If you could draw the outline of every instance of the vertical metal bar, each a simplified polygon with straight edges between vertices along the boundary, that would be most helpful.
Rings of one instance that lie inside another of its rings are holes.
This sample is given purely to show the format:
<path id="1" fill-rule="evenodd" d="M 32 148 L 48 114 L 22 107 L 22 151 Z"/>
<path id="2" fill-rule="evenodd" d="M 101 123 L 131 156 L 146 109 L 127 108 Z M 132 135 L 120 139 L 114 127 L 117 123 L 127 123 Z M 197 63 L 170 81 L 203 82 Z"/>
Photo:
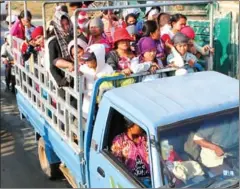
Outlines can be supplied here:
<path id="1" fill-rule="evenodd" d="M 210 47 L 213 47 L 213 39 L 214 41 L 213 36 L 213 31 L 214 27 L 213 29 L 214 19 L 214 10 L 213 3 L 210 3 L 210 10 L 209 14 L 210 24 Z M 213 70 L 213 55 L 214 54 L 210 53 L 210 56 L 208 64 L 208 70 Z"/>
<path id="2" fill-rule="evenodd" d="M 11 18 L 12 14 L 11 5 L 11 1 L 8 1 L 8 9 L 9 23 L 9 27 L 8 25 L 9 29 L 9 33 L 10 31 L 12 26 L 11 22 L 12 24 L 12 19 Z M 9 44 L 11 48 L 12 46 L 12 35 L 10 35 L 10 39 Z"/>
<path id="3" fill-rule="evenodd" d="M 82 86 L 82 78 L 83 77 L 79 76 L 78 67 L 78 59 L 77 52 L 78 54 L 77 37 L 77 20 L 79 11 L 75 11 L 74 14 L 74 24 L 73 22 L 74 30 L 74 62 L 75 78 L 74 88 L 75 92 L 77 92 L 79 96 L 78 97 L 78 113 L 79 117 L 78 122 L 79 142 L 79 147 L 81 152 L 82 151 L 84 150 L 83 135 L 82 115 L 82 104 L 83 104 L 82 100 L 82 96 L 83 90 L 81 86 Z"/>
<path id="4" fill-rule="evenodd" d="M 27 19 L 27 1 L 25 0 L 24 3 L 24 17 L 26 21 Z M 27 31 L 27 26 L 25 26 L 25 37 L 26 39 Z"/>
<path id="5" fill-rule="evenodd" d="M 42 6 L 42 12 L 43 18 L 42 16 L 43 21 L 43 25 L 44 39 L 46 39 L 47 38 L 46 33 L 46 16 L 45 7 L 46 3 L 43 3 Z"/>

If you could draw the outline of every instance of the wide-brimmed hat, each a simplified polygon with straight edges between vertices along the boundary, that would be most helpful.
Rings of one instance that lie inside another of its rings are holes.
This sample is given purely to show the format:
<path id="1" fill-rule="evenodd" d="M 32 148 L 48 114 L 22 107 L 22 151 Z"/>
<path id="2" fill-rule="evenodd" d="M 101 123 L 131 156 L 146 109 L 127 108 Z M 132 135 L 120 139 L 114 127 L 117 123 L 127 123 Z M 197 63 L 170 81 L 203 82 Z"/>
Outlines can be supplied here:
<path id="1" fill-rule="evenodd" d="M 133 40 L 129 33 L 128 32 L 125 28 L 119 28 L 115 30 L 114 34 L 114 38 L 113 42 L 115 43 L 122 40 L 127 40 L 131 41 Z"/>

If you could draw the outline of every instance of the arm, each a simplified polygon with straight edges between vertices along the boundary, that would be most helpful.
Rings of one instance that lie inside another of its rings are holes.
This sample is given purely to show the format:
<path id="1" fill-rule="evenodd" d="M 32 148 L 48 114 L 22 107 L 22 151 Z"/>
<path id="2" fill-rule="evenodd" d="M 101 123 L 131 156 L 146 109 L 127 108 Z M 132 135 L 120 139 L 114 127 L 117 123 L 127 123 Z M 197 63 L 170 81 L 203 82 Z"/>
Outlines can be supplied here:
<path id="1" fill-rule="evenodd" d="M 207 141 L 208 140 L 202 139 L 198 140 L 194 139 L 194 142 L 202 147 L 207 148 L 213 150 L 216 154 L 217 156 L 221 156 L 225 153 L 224 152 L 219 146 Z M 195 139 L 195 136 L 194 137 Z"/>
<path id="2" fill-rule="evenodd" d="M 56 61 L 57 59 L 61 57 L 62 57 L 60 48 L 55 38 L 54 40 L 52 40 L 49 44 L 49 58 L 50 64 L 54 65 L 55 67 Z"/>
<path id="3" fill-rule="evenodd" d="M 135 59 L 134 57 L 131 61 L 131 65 L 130 68 L 133 73 L 136 73 L 148 71 L 151 67 L 152 63 L 150 62 L 139 63 L 139 59 L 137 56 Z"/>
<path id="4" fill-rule="evenodd" d="M 113 69 L 113 70 L 117 70 L 117 66 L 118 60 L 117 54 L 113 51 L 109 52 L 107 55 L 107 59 L 106 63 L 110 65 Z"/>
<path id="5" fill-rule="evenodd" d="M 55 59 L 55 65 L 56 67 L 66 69 L 67 68 L 70 72 L 74 71 L 74 64 L 73 63 L 61 58 Z"/>

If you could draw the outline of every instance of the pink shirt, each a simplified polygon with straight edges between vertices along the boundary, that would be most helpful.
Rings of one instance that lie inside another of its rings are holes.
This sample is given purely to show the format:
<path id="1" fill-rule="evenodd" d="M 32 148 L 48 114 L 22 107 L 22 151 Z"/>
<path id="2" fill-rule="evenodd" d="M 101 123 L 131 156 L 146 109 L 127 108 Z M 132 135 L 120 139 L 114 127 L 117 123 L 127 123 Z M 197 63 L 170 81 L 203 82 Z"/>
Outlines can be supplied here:
<path id="1" fill-rule="evenodd" d="M 25 38 L 25 29 L 20 20 L 18 19 L 12 26 L 10 32 L 10 33 L 12 36 L 16 36 L 16 37 L 24 40 Z"/>
<path id="2" fill-rule="evenodd" d="M 150 175 L 150 171 L 148 157 L 148 148 L 147 143 L 146 136 L 139 136 L 139 141 L 137 144 L 132 141 L 127 135 L 126 133 L 122 133 L 114 138 L 111 148 L 113 155 L 115 156 L 126 165 L 129 170 L 137 176 L 146 176 Z M 143 169 L 139 169 L 139 167 L 137 167 L 139 163 L 140 161 L 141 167 Z"/>

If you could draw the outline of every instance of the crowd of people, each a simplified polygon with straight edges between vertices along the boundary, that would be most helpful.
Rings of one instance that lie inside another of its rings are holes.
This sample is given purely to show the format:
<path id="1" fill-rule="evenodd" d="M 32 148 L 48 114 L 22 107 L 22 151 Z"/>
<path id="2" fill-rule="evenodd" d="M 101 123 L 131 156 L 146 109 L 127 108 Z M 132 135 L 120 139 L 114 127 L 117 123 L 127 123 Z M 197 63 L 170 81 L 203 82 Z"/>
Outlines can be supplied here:
<path id="1" fill-rule="evenodd" d="M 88 113 L 88 110 L 91 94 L 95 80 L 106 75 L 118 73 L 128 76 L 134 73 L 139 73 L 148 71 L 153 74 L 144 77 L 143 81 L 147 81 L 155 79 L 159 76 L 155 74 L 156 70 L 172 67 L 176 69 L 176 75 L 183 75 L 192 72 L 205 70 L 204 66 L 198 63 L 200 56 L 205 56 L 215 51 L 207 45 L 201 48 L 195 41 L 195 31 L 189 26 L 187 26 L 187 16 L 180 14 L 171 15 L 161 11 L 161 7 L 147 7 L 144 18 L 140 17 L 140 9 L 134 8 L 126 9 L 120 14 L 114 11 L 102 11 L 102 15 L 98 17 L 89 18 L 87 12 L 81 10 L 77 19 L 78 28 L 77 49 L 75 52 L 73 34 L 74 17 L 70 17 L 68 13 L 68 7 L 59 5 L 56 10 L 52 20 L 48 24 L 46 32 L 46 43 L 44 43 L 44 31 L 42 26 L 35 27 L 31 23 L 32 15 L 28 10 L 25 18 L 23 10 L 18 17 L 12 18 L 12 26 L 9 34 L 5 37 L 6 41 L 5 46 L 9 45 L 7 36 L 11 35 L 24 40 L 21 48 L 23 61 L 28 60 L 32 53 L 44 50 L 47 55 L 48 53 L 49 69 L 56 83 L 60 87 L 70 85 L 69 81 L 65 79 L 62 69 L 66 69 L 70 72 L 74 71 L 74 61 L 75 53 L 77 51 L 78 67 L 78 71 L 82 73 L 86 81 L 85 87 L 88 92 L 84 96 L 83 109 L 84 113 Z M 113 153 L 121 159 L 125 155 L 117 151 L 124 147 L 121 143 L 129 140 L 133 147 L 138 143 L 142 146 L 145 146 L 143 152 L 139 152 L 139 155 L 134 154 L 136 161 L 132 162 L 125 158 L 125 162 L 136 176 L 142 176 L 149 175 L 149 168 L 147 156 L 146 139 L 137 137 L 135 142 L 132 134 L 135 128 L 137 134 L 142 133 L 136 124 L 130 124 L 127 130 L 129 134 L 119 136 L 115 139 L 112 147 Z M 86 3 L 78 2 L 69 3 L 69 7 L 74 11 L 78 8 L 86 8 L 94 1 L 87 1 Z M 3 63 L 7 66 L 13 62 L 13 57 L 11 53 L 6 50 L 0 55 L 5 59 Z M 144 170 L 139 170 L 135 165 L 140 162 L 139 167 L 144 165 Z M 119 148 L 115 147 L 120 144 Z"/>

